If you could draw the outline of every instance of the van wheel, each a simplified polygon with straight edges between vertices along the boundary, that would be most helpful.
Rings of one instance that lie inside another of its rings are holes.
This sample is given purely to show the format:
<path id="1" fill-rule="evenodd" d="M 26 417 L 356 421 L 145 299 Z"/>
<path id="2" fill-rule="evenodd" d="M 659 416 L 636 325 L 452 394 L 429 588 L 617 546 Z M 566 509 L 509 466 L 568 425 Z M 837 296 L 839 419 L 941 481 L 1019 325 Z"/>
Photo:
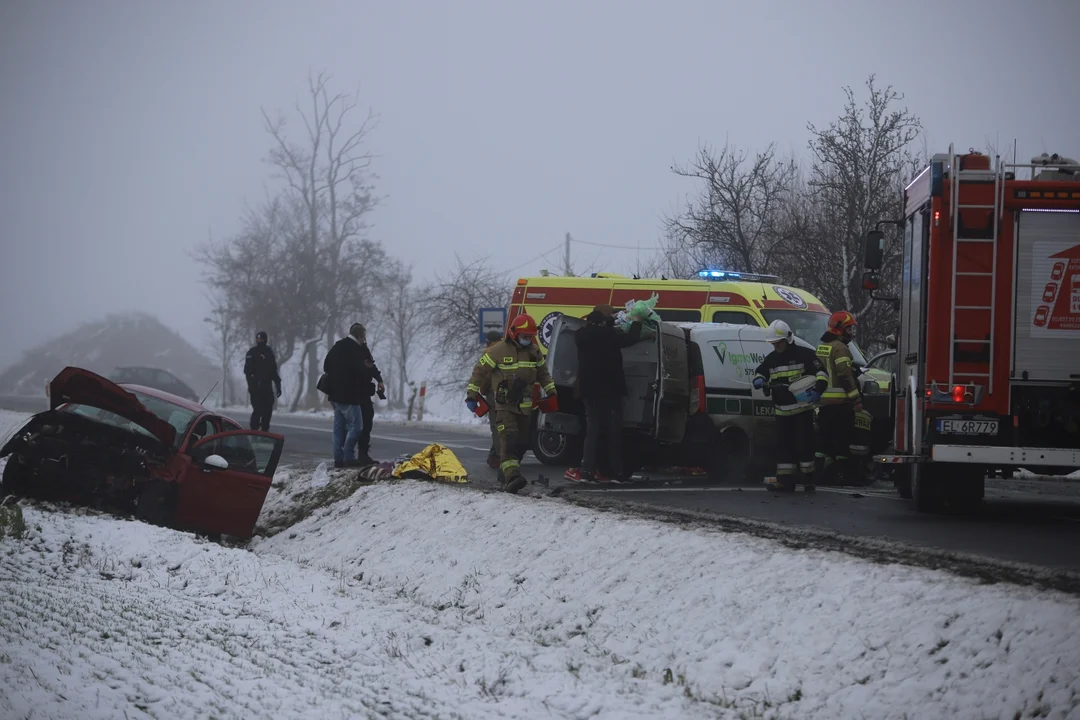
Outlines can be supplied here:
<path id="1" fill-rule="evenodd" d="M 735 428 L 731 428 L 720 433 L 715 442 L 709 450 L 706 468 L 710 481 L 720 483 L 736 483 L 746 481 L 751 465 L 751 447 L 749 439 L 742 431 Z"/>
<path id="2" fill-rule="evenodd" d="M 580 440 L 575 437 L 566 436 L 552 431 L 539 431 L 534 433 L 533 444 L 533 452 L 537 459 L 545 465 L 568 466 L 576 466 L 580 461 L 582 449 Z"/>

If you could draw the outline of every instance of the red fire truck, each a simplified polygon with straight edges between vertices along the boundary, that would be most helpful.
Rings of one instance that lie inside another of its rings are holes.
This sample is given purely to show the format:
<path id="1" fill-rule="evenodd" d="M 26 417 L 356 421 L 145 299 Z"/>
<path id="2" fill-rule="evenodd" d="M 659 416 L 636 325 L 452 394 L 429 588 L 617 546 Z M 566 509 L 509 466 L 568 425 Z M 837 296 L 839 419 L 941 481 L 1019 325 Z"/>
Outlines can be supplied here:
<path id="1" fill-rule="evenodd" d="M 891 405 L 895 426 L 892 454 L 876 456 L 875 461 L 894 466 L 897 489 L 923 512 L 949 508 L 963 512 L 976 508 L 982 500 L 986 474 L 1026 468 L 1040 475 L 1064 475 L 1080 469 L 1080 164 L 1068 158 L 1042 155 L 1026 165 L 1008 164 L 978 153 L 956 154 L 951 146 L 948 154 L 934 155 L 929 164 L 905 189 L 903 219 L 882 221 L 866 238 L 864 288 L 877 291 L 885 246 L 884 223 L 902 228 L 902 289 L 899 298 L 874 298 L 898 303 L 901 316 Z"/>

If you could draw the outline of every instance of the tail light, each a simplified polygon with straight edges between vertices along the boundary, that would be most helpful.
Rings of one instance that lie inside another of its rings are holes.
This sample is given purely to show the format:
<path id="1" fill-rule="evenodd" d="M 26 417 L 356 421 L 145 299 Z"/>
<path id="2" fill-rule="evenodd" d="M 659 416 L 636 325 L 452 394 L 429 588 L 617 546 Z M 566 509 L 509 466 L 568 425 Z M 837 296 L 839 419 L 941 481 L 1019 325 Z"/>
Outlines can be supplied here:
<path id="1" fill-rule="evenodd" d="M 976 405 L 982 402 L 986 390 L 986 386 L 971 384 L 957 384 L 950 386 L 940 386 L 936 383 L 931 383 L 926 390 L 926 397 L 928 402 L 940 404 L 957 404 Z"/>
<path id="2" fill-rule="evenodd" d="M 690 414 L 694 414 L 705 413 L 707 409 L 705 383 L 705 379 L 703 375 L 697 375 L 692 378 L 693 391 L 690 398 Z"/>

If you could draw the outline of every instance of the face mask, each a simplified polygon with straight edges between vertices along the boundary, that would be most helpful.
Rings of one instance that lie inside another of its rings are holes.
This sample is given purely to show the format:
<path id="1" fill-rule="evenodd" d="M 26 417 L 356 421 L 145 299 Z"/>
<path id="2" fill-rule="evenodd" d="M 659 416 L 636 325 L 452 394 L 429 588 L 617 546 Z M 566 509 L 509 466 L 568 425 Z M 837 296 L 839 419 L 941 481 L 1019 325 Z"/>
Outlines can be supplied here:
<path id="1" fill-rule="evenodd" d="M 532 345 L 532 339 L 529 337 L 519 337 L 517 340 L 519 345 L 524 348 L 526 348 Z"/>

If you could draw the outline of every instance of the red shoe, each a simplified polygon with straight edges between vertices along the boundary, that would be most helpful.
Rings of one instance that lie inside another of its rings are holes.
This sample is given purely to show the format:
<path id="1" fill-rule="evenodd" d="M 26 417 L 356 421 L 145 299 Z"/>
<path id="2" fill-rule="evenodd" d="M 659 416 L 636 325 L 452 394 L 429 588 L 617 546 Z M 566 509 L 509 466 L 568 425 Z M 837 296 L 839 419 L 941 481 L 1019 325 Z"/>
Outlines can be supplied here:
<path id="1" fill-rule="evenodd" d="M 595 482 L 603 484 L 616 484 L 618 482 L 598 471 L 595 474 Z"/>
<path id="2" fill-rule="evenodd" d="M 591 483 L 597 480 L 587 475 L 589 474 L 583 474 L 579 468 L 569 468 L 564 474 L 564 478 L 575 483 Z"/>

